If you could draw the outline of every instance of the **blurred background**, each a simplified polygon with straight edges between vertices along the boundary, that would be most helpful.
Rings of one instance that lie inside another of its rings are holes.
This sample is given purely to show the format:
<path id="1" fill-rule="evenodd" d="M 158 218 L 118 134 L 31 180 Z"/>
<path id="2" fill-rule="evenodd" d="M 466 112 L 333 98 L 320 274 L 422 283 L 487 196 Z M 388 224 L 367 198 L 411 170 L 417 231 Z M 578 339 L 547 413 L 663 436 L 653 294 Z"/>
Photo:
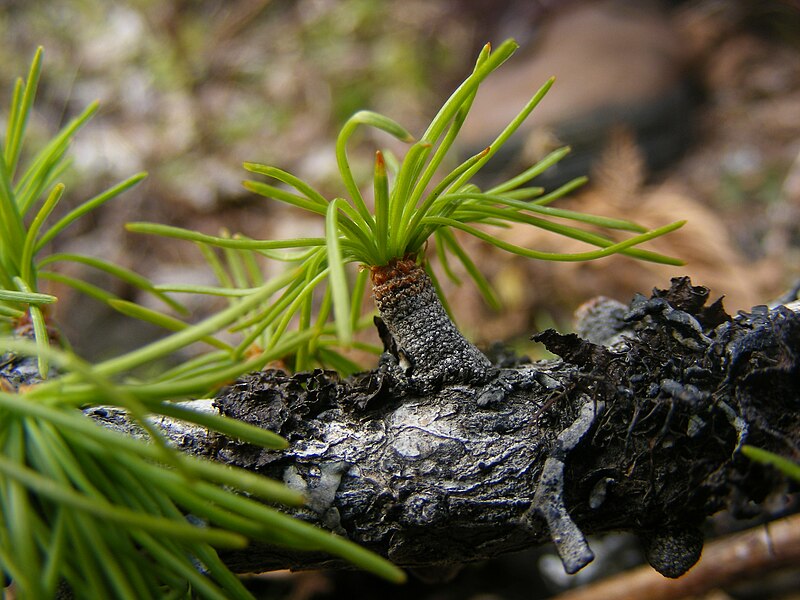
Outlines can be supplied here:
<path id="1" fill-rule="evenodd" d="M 483 86 L 461 137 L 462 155 L 483 149 L 548 77 L 556 75 L 556 85 L 502 154 L 488 164 L 480 184 L 520 170 L 556 147 L 570 143 L 574 153 L 537 181 L 551 188 L 577 175 L 589 175 L 592 183 L 561 205 L 610 216 L 623 216 L 653 227 L 686 218 L 690 224 L 650 247 L 687 260 L 687 267 L 665 268 L 621 258 L 579 264 L 550 264 L 514 259 L 464 240 L 491 278 L 506 306 L 502 313 L 491 313 L 470 284 L 448 290 L 461 327 L 481 343 L 527 337 L 534 329 L 554 325 L 568 330 L 575 307 L 599 293 L 627 301 L 633 292 L 668 286 L 670 276 L 689 273 L 695 283 L 708 286 L 733 311 L 771 300 L 797 279 L 800 196 L 800 14 L 797 1 L 702 0 L 685 2 L 547 1 L 387 2 L 367 0 L 109 1 L 101 0 L 16 1 L 2 4 L 0 66 L 3 94 L 9 96 L 14 76 L 24 74 L 37 44 L 45 47 L 44 75 L 32 131 L 42 139 L 97 98 L 102 109 L 76 141 L 64 210 L 141 169 L 151 173 L 145 183 L 71 230 L 56 249 L 102 254 L 159 281 L 211 283 L 211 275 L 191 246 L 123 232 L 124 222 L 147 219 L 217 234 L 221 228 L 259 238 L 278 238 L 321 230 L 321 222 L 244 191 L 244 160 L 276 165 L 309 180 L 330 196 L 340 195 L 332 146 L 339 126 L 353 112 L 364 107 L 387 114 L 417 135 L 470 68 L 481 45 L 514 36 L 523 47 Z M 116 326 L 120 319 L 101 310 L 72 312 L 67 290 L 59 308 L 69 337 L 85 355 L 106 355 L 155 333 L 142 326 L 132 333 Z M 571 250 L 570 242 L 527 227 L 504 233 L 514 243 L 542 249 Z M 367 181 L 374 149 L 392 142 L 385 135 L 358 136 L 363 152 L 355 157 L 357 176 Z M 101 320 L 106 336 L 90 339 Z"/>
<path id="2" fill-rule="evenodd" d="M 101 111 L 77 137 L 63 211 L 142 169 L 151 174 L 143 184 L 71 228 L 54 249 L 99 255 L 140 272 L 157 282 L 214 283 L 211 274 L 191 245 L 125 233 L 125 221 L 157 221 L 217 234 L 222 228 L 262 239 L 321 233 L 323 224 L 243 190 L 244 160 L 272 164 L 309 180 L 328 196 L 339 195 L 333 146 L 338 128 L 351 113 L 364 107 L 386 114 L 419 135 L 442 102 L 469 71 L 482 44 L 515 37 L 523 47 L 483 86 L 463 132 L 460 151 L 465 156 L 486 146 L 549 76 L 558 77 L 553 89 L 503 153 L 488 165 L 480 184 L 518 171 L 563 143 L 574 147 L 569 159 L 537 181 L 551 188 L 579 175 L 590 175 L 590 184 L 559 205 L 595 213 L 628 218 L 652 227 L 687 218 L 688 226 L 648 247 L 687 260 L 686 267 L 668 268 L 615 257 L 592 263 L 560 264 L 518 260 L 464 240 L 506 305 L 500 314 L 487 309 L 471 284 L 447 288 L 459 325 L 479 342 L 526 340 L 535 330 L 551 326 L 569 331 L 576 306 L 601 293 L 627 302 L 633 293 L 668 287 L 670 277 L 687 274 L 725 300 L 729 313 L 771 301 L 800 279 L 800 6 L 796 0 L 707 0 L 622 2 L 611 0 L 466 1 L 386 0 L 127 0 L 6 0 L 0 3 L 0 106 L 7 106 L 15 76 L 24 75 L 37 45 L 45 48 L 44 73 L 31 131 L 41 141 L 94 100 L 101 100 Z M 468 569 L 451 584 L 420 588 L 423 598 L 544 598 L 579 581 L 548 572 L 546 552 Z M 59 290 L 58 320 L 81 355 L 100 358 L 135 346 L 161 333 L 129 322 L 66 290 Z M 363 597 L 365 582 L 353 574 L 270 576 L 263 597 L 310 598 Z M 514 243 L 547 250 L 573 250 L 570 243 L 534 230 L 512 228 L 503 234 Z M 367 180 L 375 147 L 391 143 L 386 137 L 364 135 L 355 156 L 356 176 Z M 131 300 L 148 302 L 115 282 L 72 265 L 76 274 Z M 411 593 L 408 588 L 373 592 L 399 598 Z M 621 566 L 641 559 L 635 552 L 619 558 Z M 736 598 L 769 597 L 728 590 Z"/>

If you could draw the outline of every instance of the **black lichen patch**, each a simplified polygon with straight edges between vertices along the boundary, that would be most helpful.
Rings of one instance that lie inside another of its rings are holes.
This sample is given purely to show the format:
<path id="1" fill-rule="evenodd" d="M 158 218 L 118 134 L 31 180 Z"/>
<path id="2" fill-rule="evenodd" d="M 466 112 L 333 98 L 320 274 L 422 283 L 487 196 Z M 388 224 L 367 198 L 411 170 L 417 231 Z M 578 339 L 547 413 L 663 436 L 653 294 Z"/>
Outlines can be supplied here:
<path id="1" fill-rule="evenodd" d="M 703 548 L 703 535 L 697 528 L 671 528 L 648 533 L 642 536 L 645 556 L 649 564 L 662 575 L 669 578 L 679 578 L 698 562 Z"/>
<path id="2" fill-rule="evenodd" d="M 671 287 L 667 290 L 654 289 L 652 298 L 664 298 L 673 308 L 693 315 L 705 328 L 710 329 L 731 320 L 730 316 L 725 312 L 721 297 L 706 307 L 709 296 L 709 289 L 702 286 L 694 286 L 688 277 L 672 278 Z"/>
<path id="3" fill-rule="evenodd" d="M 334 406 L 339 393 L 337 385 L 339 378 L 335 373 L 319 370 L 290 376 L 282 371 L 272 369 L 249 374 L 222 391 L 215 400 L 215 406 L 225 415 L 281 434 L 288 431 L 296 432 L 304 420 L 315 416 L 327 408 Z"/>
<path id="4" fill-rule="evenodd" d="M 549 329 L 532 337 L 533 340 L 544 344 L 548 351 L 556 354 L 569 363 L 588 370 L 607 367 L 614 355 L 606 348 L 583 339 L 574 333 L 566 334 L 561 334 L 553 329 Z"/>
<path id="5" fill-rule="evenodd" d="M 330 409 L 341 409 L 347 411 L 363 411 L 380 407 L 399 397 L 394 393 L 399 384 L 387 372 L 385 368 L 379 368 L 373 371 L 358 373 L 342 380 L 335 372 L 318 369 L 289 375 L 283 371 L 274 369 L 248 374 L 220 392 L 213 403 L 222 414 L 262 427 L 283 435 L 296 435 L 303 429 L 303 424 Z"/>
<path id="6" fill-rule="evenodd" d="M 566 362 L 579 367 L 570 394 L 584 394 L 606 405 L 606 410 L 588 443 L 581 445 L 568 458 L 566 476 L 581 483 L 570 487 L 566 505 L 575 507 L 573 515 L 589 530 L 593 523 L 606 528 L 617 522 L 638 523 L 643 531 L 673 531 L 673 523 L 683 527 L 699 525 L 707 515 L 729 504 L 732 497 L 757 499 L 764 487 L 763 471 L 738 458 L 731 463 L 730 458 L 744 442 L 776 446 L 770 423 L 780 422 L 783 432 L 789 420 L 799 421 L 797 409 L 781 414 L 761 415 L 760 405 L 796 407 L 800 382 L 798 375 L 800 317 L 788 309 L 758 310 L 732 318 L 725 314 L 719 301 L 707 307 L 708 291 L 684 278 L 676 278 L 669 290 L 655 290 L 651 298 L 634 297 L 625 318 L 630 326 L 623 343 L 607 349 L 574 336 L 548 331 L 534 337 Z M 765 403 L 758 390 L 766 389 L 765 380 L 785 398 Z M 692 545 L 688 553 L 668 552 L 682 568 L 691 562 Z M 614 480 L 614 486 L 604 487 L 604 502 L 593 502 L 599 481 Z M 678 573 L 664 560 L 663 570 Z M 661 546 L 654 542 L 654 557 Z M 724 471 L 711 465 L 728 465 Z"/>

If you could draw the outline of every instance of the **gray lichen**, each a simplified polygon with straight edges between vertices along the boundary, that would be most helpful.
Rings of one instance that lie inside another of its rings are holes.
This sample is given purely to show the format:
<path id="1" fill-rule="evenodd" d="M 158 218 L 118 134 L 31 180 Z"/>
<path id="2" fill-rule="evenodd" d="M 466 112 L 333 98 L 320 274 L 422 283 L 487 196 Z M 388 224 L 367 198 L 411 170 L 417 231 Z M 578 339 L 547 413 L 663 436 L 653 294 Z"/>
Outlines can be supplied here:
<path id="1" fill-rule="evenodd" d="M 577 419 L 556 438 L 554 447 L 546 460 L 538 482 L 531 507 L 524 517 L 529 526 L 535 515 L 539 515 L 546 521 L 553 541 L 567 573 L 574 574 L 594 559 L 594 554 L 589 547 L 584 535 L 569 515 L 564 501 L 564 462 L 568 453 L 575 448 L 594 423 L 603 408 L 602 403 L 597 404 L 591 399 L 585 398 Z"/>

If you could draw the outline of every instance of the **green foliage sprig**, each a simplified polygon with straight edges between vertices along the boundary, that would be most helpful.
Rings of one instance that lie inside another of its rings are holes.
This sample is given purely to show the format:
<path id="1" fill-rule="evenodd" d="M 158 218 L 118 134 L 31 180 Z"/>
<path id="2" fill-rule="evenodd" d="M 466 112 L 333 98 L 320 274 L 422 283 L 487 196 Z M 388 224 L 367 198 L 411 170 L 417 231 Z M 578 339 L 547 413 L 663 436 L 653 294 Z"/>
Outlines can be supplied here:
<path id="1" fill-rule="evenodd" d="M 800 482 L 800 463 L 795 462 L 776 454 L 760 448 L 748 445 L 744 445 L 741 450 L 742 454 L 754 461 L 764 465 L 771 465 L 795 481 Z"/>
<path id="2" fill-rule="evenodd" d="M 402 126 L 389 118 L 367 110 L 356 113 L 343 125 L 336 143 L 337 164 L 347 196 L 329 200 L 307 183 L 277 167 L 245 162 L 246 170 L 278 181 L 284 188 L 260 181 L 245 181 L 244 186 L 255 193 L 318 215 L 325 219 L 326 237 L 273 241 L 223 239 L 177 228 L 145 223 L 128 224 L 130 231 L 157 234 L 227 248 L 247 249 L 265 253 L 279 249 L 296 249 L 297 275 L 285 289 L 280 321 L 287 323 L 296 315 L 301 315 L 300 328 L 306 326 L 313 301 L 312 287 L 328 283 L 337 335 L 341 343 L 350 344 L 360 310 L 361 295 L 352 292 L 364 286 L 367 274 L 361 270 L 352 289 L 344 266 L 352 262 L 374 268 L 407 256 L 419 256 L 428 240 L 433 238 L 447 272 L 448 254 L 462 263 L 488 301 L 496 303 L 489 283 L 472 262 L 451 230 L 461 230 L 507 252 L 530 258 L 561 261 L 589 260 L 620 253 L 639 259 L 671 264 L 683 264 L 679 260 L 633 247 L 682 227 L 682 220 L 650 231 L 635 223 L 549 207 L 551 203 L 584 183 L 585 178 L 578 178 L 549 193 L 527 183 L 563 157 L 569 149 L 557 150 L 519 175 L 483 192 L 470 180 L 522 124 L 554 83 L 550 79 L 487 148 L 434 181 L 458 135 L 481 82 L 513 54 L 518 45 L 509 39 L 492 52 L 489 44 L 481 51 L 473 71 L 444 104 L 418 142 Z M 396 171 L 391 173 L 383 153 L 376 153 L 373 187 L 374 207 L 371 211 L 354 178 L 347 154 L 348 141 L 360 126 L 373 127 L 406 142 L 413 142 Z M 489 232 L 486 226 L 506 226 L 512 223 L 524 223 L 585 242 L 597 249 L 576 253 L 544 252 L 512 245 Z M 635 234 L 621 242 L 559 221 L 571 221 Z M 304 357 L 312 352 L 306 347 Z"/>
<path id="3" fill-rule="evenodd" d="M 43 351 L 38 354 L 39 368 L 42 377 L 47 377 L 49 337 L 45 320 L 45 307 L 57 300 L 54 296 L 37 292 L 41 266 L 36 257 L 44 246 L 83 214 L 118 196 L 145 177 L 144 172 L 134 176 L 74 209 L 49 228 L 45 228 L 46 221 L 63 196 L 64 185 L 56 182 L 68 165 L 66 155 L 71 139 L 98 109 L 97 102 L 91 105 L 69 123 L 47 144 L 32 157 L 24 169 L 20 165 L 27 128 L 41 73 L 42 53 L 41 48 L 35 54 L 27 79 L 18 79 L 14 88 L 0 164 L 0 326 L 8 330 L 12 324 L 27 318 L 32 325 L 37 344 Z"/>
<path id="4" fill-rule="evenodd" d="M 45 224 L 65 189 L 57 180 L 67 166 L 68 142 L 97 109 L 93 104 L 32 158 L 29 166 L 18 176 L 20 156 L 41 67 L 42 51 L 37 51 L 27 80 L 16 83 L 6 137 L 0 150 L 0 334 L 0 450 L 0 587 L 12 583 L 18 599 L 54 598 L 60 584 L 67 583 L 77 597 L 134 599 L 155 597 L 252 598 L 247 590 L 219 559 L 216 548 L 242 548 L 252 539 L 294 548 L 326 551 L 393 581 L 402 581 L 405 575 L 390 563 L 346 540 L 287 516 L 271 505 L 300 506 L 304 496 L 278 483 L 242 470 L 184 454 L 173 448 L 152 421 L 153 417 L 170 418 L 266 448 L 283 449 L 287 443 L 277 435 L 242 422 L 174 403 L 176 399 L 199 396 L 291 352 L 318 332 L 294 331 L 269 348 L 245 354 L 255 338 L 248 329 L 272 296 L 289 285 L 291 272 L 267 282 L 261 277 L 249 251 L 229 250 L 223 262 L 204 249 L 212 265 L 230 287 L 213 289 L 213 293 L 230 297 L 229 306 L 196 325 L 119 299 L 111 293 L 59 272 L 56 265 L 67 260 L 105 271 L 154 296 L 179 315 L 186 310 L 143 276 L 102 259 L 67 253 L 39 257 L 45 246 L 79 217 L 121 194 L 145 177 L 140 173 L 79 206 L 48 228 Z M 66 283 L 125 314 L 157 323 L 175 332 L 153 344 L 92 365 L 51 342 L 44 307 L 58 298 L 39 289 L 43 278 Z M 145 380 L 131 373 L 142 365 L 162 362 L 165 358 L 197 342 L 211 346 L 213 351 Z M 92 407 L 122 409 L 141 434 L 133 437 L 101 426 L 83 411 Z M 230 328 L 248 332 L 241 348 L 221 340 L 217 335 Z M 30 378 L 25 357 L 36 357 L 40 378 Z M 26 323 L 32 323 L 35 341 L 27 340 Z M 265 327 L 281 327 L 267 316 Z"/>

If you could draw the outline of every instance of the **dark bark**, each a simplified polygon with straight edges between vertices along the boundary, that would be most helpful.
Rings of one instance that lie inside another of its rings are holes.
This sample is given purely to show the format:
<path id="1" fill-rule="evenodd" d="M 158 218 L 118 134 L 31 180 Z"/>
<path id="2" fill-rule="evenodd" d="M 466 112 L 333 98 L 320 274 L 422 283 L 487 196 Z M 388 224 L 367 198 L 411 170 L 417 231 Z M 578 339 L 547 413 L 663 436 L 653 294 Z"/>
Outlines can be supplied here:
<path id="1" fill-rule="evenodd" d="M 695 562 L 703 543 L 698 528 L 707 516 L 723 508 L 749 516 L 766 495 L 786 483 L 779 474 L 748 461 L 737 451 L 744 442 L 796 459 L 800 456 L 800 316 L 786 307 L 759 307 L 731 319 L 718 303 L 705 307 L 707 292 L 682 279 L 650 298 L 636 297 L 629 306 L 600 302 L 584 318 L 581 331 L 605 346 L 550 330 L 535 337 L 562 359 L 530 364 L 499 355 L 492 377 L 451 381 L 423 394 L 398 365 L 398 357 L 386 352 L 378 369 L 345 380 L 321 371 L 290 376 L 278 371 L 258 372 L 236 383 L 215 400 L 222 413 L 277 431 L 291 441 L 288 451 L 267 451 L 221 438 L 203 447 L 207 455 L 280 479 L 308 494 L 309 505 L 297 515 L 344 535 L 406 567 L 453 565 L 553 541 L 571 573 L 593 559 L 583 534 L 629 529 L 642 537 L 650 564 L 669 577 L 679 576 Z M 244 552 L 226 554 L 225 559 L 237 571 L 341 566 L 340 562 L 319 554 L 257 545 Z"/>
<path id="2" fill-rule="evenodd" d="M 446 313 L 424 268 L 412 258 L 392 261 L 386 266 L 374 268 L 372 274 L 374 298 L 381 318 L 376 322 L 385 344 L 398 359 L 397 363 L 405 377 L 407 386 L 413 387 L 417 393 L 427 393 L 448 382 L 484 382 L 494 373 L 490 361 L 460 333 Z"/>

